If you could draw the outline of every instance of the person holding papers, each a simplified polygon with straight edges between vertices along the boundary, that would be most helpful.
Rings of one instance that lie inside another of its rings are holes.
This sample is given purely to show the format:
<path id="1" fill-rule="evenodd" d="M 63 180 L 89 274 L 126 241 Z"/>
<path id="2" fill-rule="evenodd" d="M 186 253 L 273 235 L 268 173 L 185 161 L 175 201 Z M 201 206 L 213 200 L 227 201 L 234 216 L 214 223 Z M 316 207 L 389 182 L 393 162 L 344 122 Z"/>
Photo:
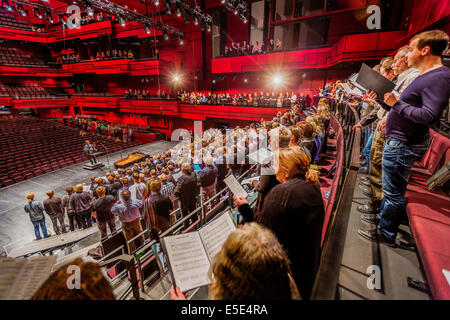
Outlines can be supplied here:
<path id="1" fill-rule="evenodd" d="M 209 286 L 209 294 L 212 300 L 240 300 L 244 301 L 263 300 L 300 300 L 301 298 L 293 278 L 288 257 L 273 232 L 256 223 L 248 223 L 240 226 L 228 236 L 209 270 L 211 282 Z M 171 287 L 171 300 L 186 300 L 186 295 L 182 293 L 179 287 Z"/>
<path id="2" fill-rule="evenodd" d="M 317 183 L 318 179 L 318 173 L 309 169 L 311 158 L 298 147 L 279 148 L 275 154 L 274 159 L 276 177 L 280 184 L 272 188 L 265 199 L 261 214 L 255 215 L 245 199 L 235 197 L 236 204 L 245 222 L 257 221 L 274 232 L 280 242 L 287 251 L 289 259 L 292 263 L 292 269 L 295 280 L 303 299 L 309 299 L 319 263 L 321 238 L 324 216 L 324 207 L 321 193 Z"/>
<path id="3" fill-rule="evenodd" d="M 438 30 L 431 30 L 419 34 L 412 38 L 409 44 L 410 50 L 407 55 L 408 66 L 419 69 L 420 74 L 402 93 L 398 99 L 394 93 L 385 93 L 384 100 L 387 109 L 391 108 L 386 121 L 386 134 L 388 138 L 384 146 L 382 164 L 382 189 L 385 196 L 380 214 L 378 227 L 373 230 L 357 230 L 361 236 L 372 241 L 394 246 L 400 223 L 405 215 L 406 200 L 405 195 L 412 166 L 414 162 L 421 159 L 428 149 L 430 144 L 429 128 L 433 126 L 440 118 L 450 99 L 450 70 L 442 64 L 441 57 L 448 44 L 449 37 L 445 32 Z"/>
<path id="4" fill-rule="evenodd" d="M 358 211 L 363 213 L 362 218 L 364 221 L 369 222 L 376 218 L 373 214 L 378 214 L 383 197 L 382 188 L 382 157 L 384 145 L 387 138 L 385 134 L 385 125 L 388 111 L 382 108 L 380 108 L 377 113 L 378 123 L 374 134 L 370 152 L 369 165 L 369 180 L 362 181 L 363 184 L 370 186 L 370 191 L 371 197 L 368 203 L 357 207 Z M 410 49 L 407 45 L 398 50 L 394 58 L 394 62 L 392 67 L 397 78 L 397 82 L 396 87 L 393 92 L 398 97 L 419 74 L 419 70 L 415 68 L 409 68 L 407 63 L 406 56 Z"/>

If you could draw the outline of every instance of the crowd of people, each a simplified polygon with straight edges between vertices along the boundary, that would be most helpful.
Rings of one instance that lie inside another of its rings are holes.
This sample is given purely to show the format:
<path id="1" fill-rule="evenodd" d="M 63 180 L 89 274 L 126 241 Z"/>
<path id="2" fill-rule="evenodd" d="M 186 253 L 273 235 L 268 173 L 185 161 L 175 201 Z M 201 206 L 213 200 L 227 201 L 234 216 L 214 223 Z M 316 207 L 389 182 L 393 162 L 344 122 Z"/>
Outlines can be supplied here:
<path id="1" fill-rule="evenodd" d="M 134 54 L 132 50 L 119 50 L 115 49 L 111 50 L 111 52 L 109 49 L 105 51 L 98 51 L 95 56 L 90 56 L 90 61 L 97 61 L 113 59 L 134 59 Z M 76 63 L 81 62 L 79 54 L 66 54 L 68 55 L 63 55 L 59 58 L 57 62 L 65 64 L 72 63 Z"/>
<path id="2" fill-rule="evenodd" d="M 449 107 L 450 89 L 450 72 L 448 67 L 443 65 L 442 57 L 448 45 L 449 37 L 445 32 L 438 30 L 430 30 L 417 35 L 410 40 L 409 44 L 398 49 L 395 55 L 385 57 L 373 69 L 395 84 L 394 90 L 379 98 L 375 92 L 360 90 L 361 95 L 349 94 L 344 88 L 344 82 L 353 90 L 355 85 L 351 81 L 330 83 L 320 90 L 319 96 L 332 98 L 356 108 L 360 116 L 360 120 L 353 129 L 362 128 L 364 146 L 362 154 L 360 173 L 369 175 L 361 177 L 360 184 L 363 194 L 369 198 L 368 202 L 357 207 L 363 221 L 378 226 L 372 230 L 358 230 L 359 234 L 364 238 L 391 246 L 397 246 L 396 240 L 400 225 L 406 218 L 405 208 L 406 202 L 405 194 L 412 165 L 426 153 L 430 144 L 429 129 L 438 123 L 444 112 Z"/>
<path id="3" fill-rule="evenodd" d="M 105 177 L 92 177 L 90 186 L 77 185 L 73 195 L 68 187 L 70 210 L 81 220 L 93 220 L 90 216 L 93 210 L 102 235 L 107 235 L 106 224 L 114 231 L 115 225 L 111 220 L 118 216 L 127 239 L 148 227 L 156 236 L 172 224 L 173 201 L 178 198 L 183 217 L 196 208 L 199 189 L 203 190 L 201 196 L 208 201 L 223 185 L 223 179 L 229 174 L 239 175 L 252 168 L 248 160 L 262 142 L 260 133 L 266 130 L 273 156 L 273 164 L 258 164 L 255 173 L 260 175 L 259 182 L 251 183 L 258 196 L 256 206 L 252 209 L 244 198 L 233 197 L 244 223 L 229 235 L 211 266 L 209 291 L 211 299 L 309 299 L 320 259 L 320 245 L 324 216 L 324 207 L 318 179 L 318 172 L 310 166 L 325 144 L 330 116 L 328 102 L 330 98 L 357 108 L 362 116 L 355 129 L 377 122 L 375 129 L 365 140 L 371 151 L 368 160 L 369 178 L 361 178 L 361 184 L 370 185 L 371 204 L 359 207 L 364 222 L 376 225 L 375 229 L 357 231 L 366 239 L 394 247 L 399 226 L 405 214 L 405 193 L 412 164 L 424 155 L 430 144 L 429 129 L 440 118 L 450 99 L 450 70 L 442 65 L 441 57 L 450 40 L 446 32 L 431 30 L 419 34 L 412 38 L 407 46 L 400 48 L 393 57 L 386 57 L 374 69 L 395 83 L 395 89 L 379 98 L 371 91 L 349 94 L 340 82 L 325 87 L 316 108 L 311 108 L 301 111 L 297 104 L 283 114 L 279 112 L 272 120 L 253 123 L 243 128 L 236 127 L 225 140 L 223 131 L 209 128 L 201 137 L 183 137 L 182 142 L 169 151 L 149 158 L 129 169 L 106 173 Z M 33 194 L 26 195 L 29 203 L 24 208 L 37 228 L 37 238 L 44 211 L 52 213 L 64 207 L 51 190 L 43 204 L 35 200 Z M 171 287 L 171 299 L 184 300 L 186 295 L 177 287 Z M 237 161 L 240 149 L 244 155 L 242 162 Z M 200 164 L 201 170 L 194 169 L 192 161 Z M 137 238 L 134 249 L 144 240 Z M 320 151 L 313 151 L 314 144 Z"/>
<path id="4" fill-rule="evenodd" d="M 308 298 L 318 263 L 320 248 L 320 238 L 324 213 L 323 203 L 318 182 L 318 172 L 309 169 L 319 154 L 320 143 L 324 141 L 330 116 L 326 100 L 322 100 L 316 109 L 308 108 L 303 113 L 296 104 L 289 111 L 277 113 L 272 120 L 252 123 L 243 128 L 235 127 L 230 141 L 220 129 L 209 129 L 200 137 L 183 137 L 183 142 L 164 153 L 149 157 L 130 168 L 107 172 L 101 177 L 92 177 L 90 183 L 67 187 L 67 194 L 58 199 L 52 190 L 48 191 L 49 199 L 42 204 L 34 199 L 34 195 L 28 194 L 29 203 L 25 207 L 36 228 L 36 238 L 40 239 L 39 225 L 43 229 L 44 237 L 49 235 L 45 227 L 44 211 L 50 216 L 56 233 L 67 229 L 64 223 L 64 214 L 68 217 L 71 230 L 90 227 L 95 219 L 102 236 L 107 236 L 109 227 L 111 232 L 116 230 L 116 216 L 120 220 L 126 240 L 130 240 L 146 230 L 150 230 L 152 237 L 158 239 L 158 234 L 171 226 L 174 221 L 173 212 L 177 202 L 183 218 L 198 207 L 200 196 L 204 202 L 211 200 L 214 205 L 213 197 L 225 187 L 224 178 L 231 173 L 237 177 L 252 168 L 254 174 L 261 174 L 260 183 L 251 183 L 258 194 L 258 203 L 253 213 L 243 199 L 236 199 L 236 203 L 248 225 L 235 232 L 254 232 L 257 239 L 261 233 L 269 237 L 281 255 L 277 256 L 284 266 L 284 288 L 290 288 L 282 297 L 299 297 Z M 300 237 L 290 240 L 283 235 L 294 231 L 289 229 L 294 225 L 282 220 L 278 226 L 270 219 L 277 198 L 285 195 L 292 198 L 293 202 L 277 208 L 280 213 L 284 210 L 296 210 L 301 215 L 309 212 L 316 217 L 305 223 L 300 215 L 295 227 L 309 232 L 297 232 Z M 268 132 L 270 149 L 279 151 L 275 157 L 276 171 L 268 169 L 271 165 L 258 165 L 255 169 L 250 162 L 250 155 L 263 143 L 261 133 Z M 144 238 L 139 236 L 128 248 L 133 251 L 143 244 Z M 308 243 L 308 249 L 296 250 L 296 245 L 303 242 Z M 226 297 L 226 293 L 217 287 L 216 297 Z M 188 227 L 194 220 L 184 221 L 184 227 Z M 251 221 L 256 221 L 272 231 L 268 230 Z M 40 212 L 36 218 L 29 212 Z M 290 270 L 288 256 L 293 265 Z M 49 207 L 49 202 L 58 204 Z M 287 252 L 280 250 L 281 244 Z M 242 150 L 243 158 L 238 157 Z M 220 268 L 220 262 L 214 267 Z M 82 125 L 87 125 L 81 120 Z"/>
<path id="5" fill-rule="evenodd" d="M 128 99 L 132 99 L 143 100 L 154 98 L 159 99 L 171 99 L 170 94 L 167 94 L 164 89 L 160 94 L 159 90 L 156 95 L 152 96 L 149 92 L 149 90 L 142 90 L 142 93 L 140 89 L 136 90 L 136 89 L 125 89 L 124 98 Z"/>
<path id="6" fill-rule="evenodd" d="M 189 92 L 185 91 L 177 91 L 177 97 L 183 104 L 202 104 L 225 105 L 237 105 L 252 106 L 267 107 L 290 108 L 291 106 L 300 105 L 301 109 L 311 106 L 312 102 L 312 98 L 308 95 L 305 96 L 303 93 L 293 92 L 279 92 L 277 95 L 273 90 L 271 93 L 262 91 L 258 94 L 257 92 L 251 93 L 235 93 L 231 94 L 227 93 L 215 93 Z"/>
<path id="7" fill-rule="evenodd" d="M 123 127 L 119 124 L 107 123 L 107 122 L 90 119 L 85 119 L 77 117 L 72 118 L 64 118 L 64 124 L 78 129 L 80 130 L 80 135 L 93 134 L 97 134 L 106 136 L 111 138 L 116 142 L 130 142 L 134 141 L 134 133 L 132 129 L 127 128 Z"/>
<path id="8" fill-rule="evenodd" d="M 253 43 L 252 41 L 246 42 L 248 41 L 238 42 L 233 42 L 228 44 L 224 47 L 223 56 L 235 56 L 248 55 L 268 53 L 276 51 L 280 51 L 283 50 L 282 42 L 279 38 L 275 44 L 273 39 L 270 39 L 267 44 L 262 41 Z"/>

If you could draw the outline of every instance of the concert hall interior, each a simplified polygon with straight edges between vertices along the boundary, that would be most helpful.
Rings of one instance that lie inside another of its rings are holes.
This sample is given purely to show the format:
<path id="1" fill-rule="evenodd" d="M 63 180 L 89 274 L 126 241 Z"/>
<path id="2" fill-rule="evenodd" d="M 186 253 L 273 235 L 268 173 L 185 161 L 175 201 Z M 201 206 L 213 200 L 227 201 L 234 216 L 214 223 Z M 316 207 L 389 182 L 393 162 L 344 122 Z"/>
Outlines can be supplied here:
<path id="1" fill-rule="evenodd" d="M 0 13 L 0 300 L 433 300 L 450 300 L 450 48 L 450 0 L 1 0 Z"/>

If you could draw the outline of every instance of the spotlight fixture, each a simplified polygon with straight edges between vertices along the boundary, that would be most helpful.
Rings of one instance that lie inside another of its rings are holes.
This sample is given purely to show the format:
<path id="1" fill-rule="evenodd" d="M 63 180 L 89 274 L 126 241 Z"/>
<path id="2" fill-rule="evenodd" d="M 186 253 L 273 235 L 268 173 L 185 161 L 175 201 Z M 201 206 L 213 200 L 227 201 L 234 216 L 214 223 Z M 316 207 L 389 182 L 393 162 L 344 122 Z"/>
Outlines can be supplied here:
<path id="1" fill-rule="evenodd" d="M 83 5 L 87 14 L 92 17 L 94 14 L 94 12 L 93 7 L 91 2 L 87 1 L 83 1 Z"/>
<path id="2" fill-rule="evenodd" d="M 42 16 L 39 10 L 35 8 L 33 11 L 34 16 L 39 19 L 42 19 Z"/>
<path id="3" fill-rule="evenodd" d="M 278 86 L 280 86 L 282 84 L 283 80 L 282 76 L 279 74 L 275 74 L 272 79 L 272 81 L 273 85 Z"/>
<path id="4" fill-rule="evenodd" d="M 206 24 L 207 32 L 211 32 L 211 24 L 208 23 Z"/>
<path id="5" fill-rule="evenodd" d="M 58 16 L 58 18 L 59 22 L 63 25 L 66 25 L 66 22 L 64 17 L 62 14 Z"/>
<path id="6" fill-rule="evenodd" d="M 147 34 L 150 34 L 151 32 L 150 26 L 148 24 L 144 24 L 144 29 Z"/>
<path id="7" fill-rule="evenodd" d="M 175 12 L 177 17 L 180 17 L 181 16 L 181 12 L 180 7 L 177 3 L 175 6 Z"/>
<path id="8" fill-rule="evenodd" d="M 54 23 L 51 13 L 47 11 L 45 14 L 46 19 L 52 24 Z"/>
<path id="9" fill-rule="evenodd" d="M 248 79 L 246 78 L 244 78 L 244 83 L 247 83 L 248 81 Z"/>
<path id="10" fill-rule="evenodd" d="M 179 44 L 182 45 L 184 44 L 184 40 L 182 36 L 180 36 L 178 37 L 179 41 Z"/>
<path id="11" fill-rule="evenodd" d="M 158 7 L 159 5 L 159 0 L 153 0 L 154 5 Z"/>
<path id="12" fill-rule="evenodd" d="M 185 10 L 184 13 L 183 17 L 185 21 L 186 24 L 190 24 L 190 17 L 189 12 Z"/>
<path id="13" fill-rule="evenodd" d="M 215 78 L 214 80 L 213 78 L 212 83 L 215 84 L 216 82 Z"/>
<path id="14" fill-rule="evenodd" d="M 163 36 L 165 40 L 168 40 L 169 39 L 169 35 L 168 35 L 167 31 L 163 30 Z"/>
<path id="15" fill-rule="evenodd" d="M 2 7 L 5 7 L 7 11 L 11 12 L 12 10 L 13 12 L 13 7 L 10 5 L 8 0 L 2 0 Z"/>
<path id="16" fill-rule="evenodd" d="M 117 18 L 122 27 L 125 27 L 126 26 L 126 22 L 124 18 L 123 17 L 119 15 Z"/>
<path id="17" fill-rule="evenodd" d="M 194 25 L 198 25 L 199 22 L 197 17 L 194 16 L 193 19 Z"/>
<path id="18" fill-rule="evenodd" d="M 27 16 L 27 12 L 24 7 L 24 6 L 20 4 L 19 3 L 16 7 L 17 12 L 23 17 L 26 17 Z"/>
<path id="19" fill-rule="evenodd" d="M 165 0 L 164 4 L 165 8 L 165 11 L 167 15 L 171 15 L 172 14 L 170 4 L 167 0 Z"/>

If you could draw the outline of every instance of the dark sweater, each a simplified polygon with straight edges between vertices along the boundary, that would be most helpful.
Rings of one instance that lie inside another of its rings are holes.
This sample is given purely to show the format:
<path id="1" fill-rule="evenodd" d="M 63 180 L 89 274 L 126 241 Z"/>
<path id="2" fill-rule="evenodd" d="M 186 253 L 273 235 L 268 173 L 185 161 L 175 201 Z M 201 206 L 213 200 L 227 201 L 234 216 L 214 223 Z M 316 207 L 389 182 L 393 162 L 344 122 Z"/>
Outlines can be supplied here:
<path id="1" fill-rule="evenodd" d="M 239 211 L 242 215 L 245 222 L 257 221 L 274 232 L 280 242 L 286 251 L 291 262 L 294 279 L 297 285 L 303 299 L 309 299 L 319 264 L 321 248 L 320 248 L 321 236 L 325 212 L 322 198 L 320 190 L 315 184 L 306 182 L 304 178 L 299 175 L 289 180 L 285 183 L 277 185 L 270 191 L 265 200 L 261 214 L 254 217 L 251 209 L 249 205 L 243 205 L 239 207 Z"/>
<path id="2" fill-rule="evenodd" d="M 394 105 L 387 118 L 386 127 L 386 132 L 389 137 L 411 144 L 419 144 L 429 140 L 429 128 L 433 126 L 440 118 L 444 110 L 448 105 L 450 97 L 450 70 L 446 67 L 440 67 L 417 77 L 402 93 L 399 100 Z"/>

